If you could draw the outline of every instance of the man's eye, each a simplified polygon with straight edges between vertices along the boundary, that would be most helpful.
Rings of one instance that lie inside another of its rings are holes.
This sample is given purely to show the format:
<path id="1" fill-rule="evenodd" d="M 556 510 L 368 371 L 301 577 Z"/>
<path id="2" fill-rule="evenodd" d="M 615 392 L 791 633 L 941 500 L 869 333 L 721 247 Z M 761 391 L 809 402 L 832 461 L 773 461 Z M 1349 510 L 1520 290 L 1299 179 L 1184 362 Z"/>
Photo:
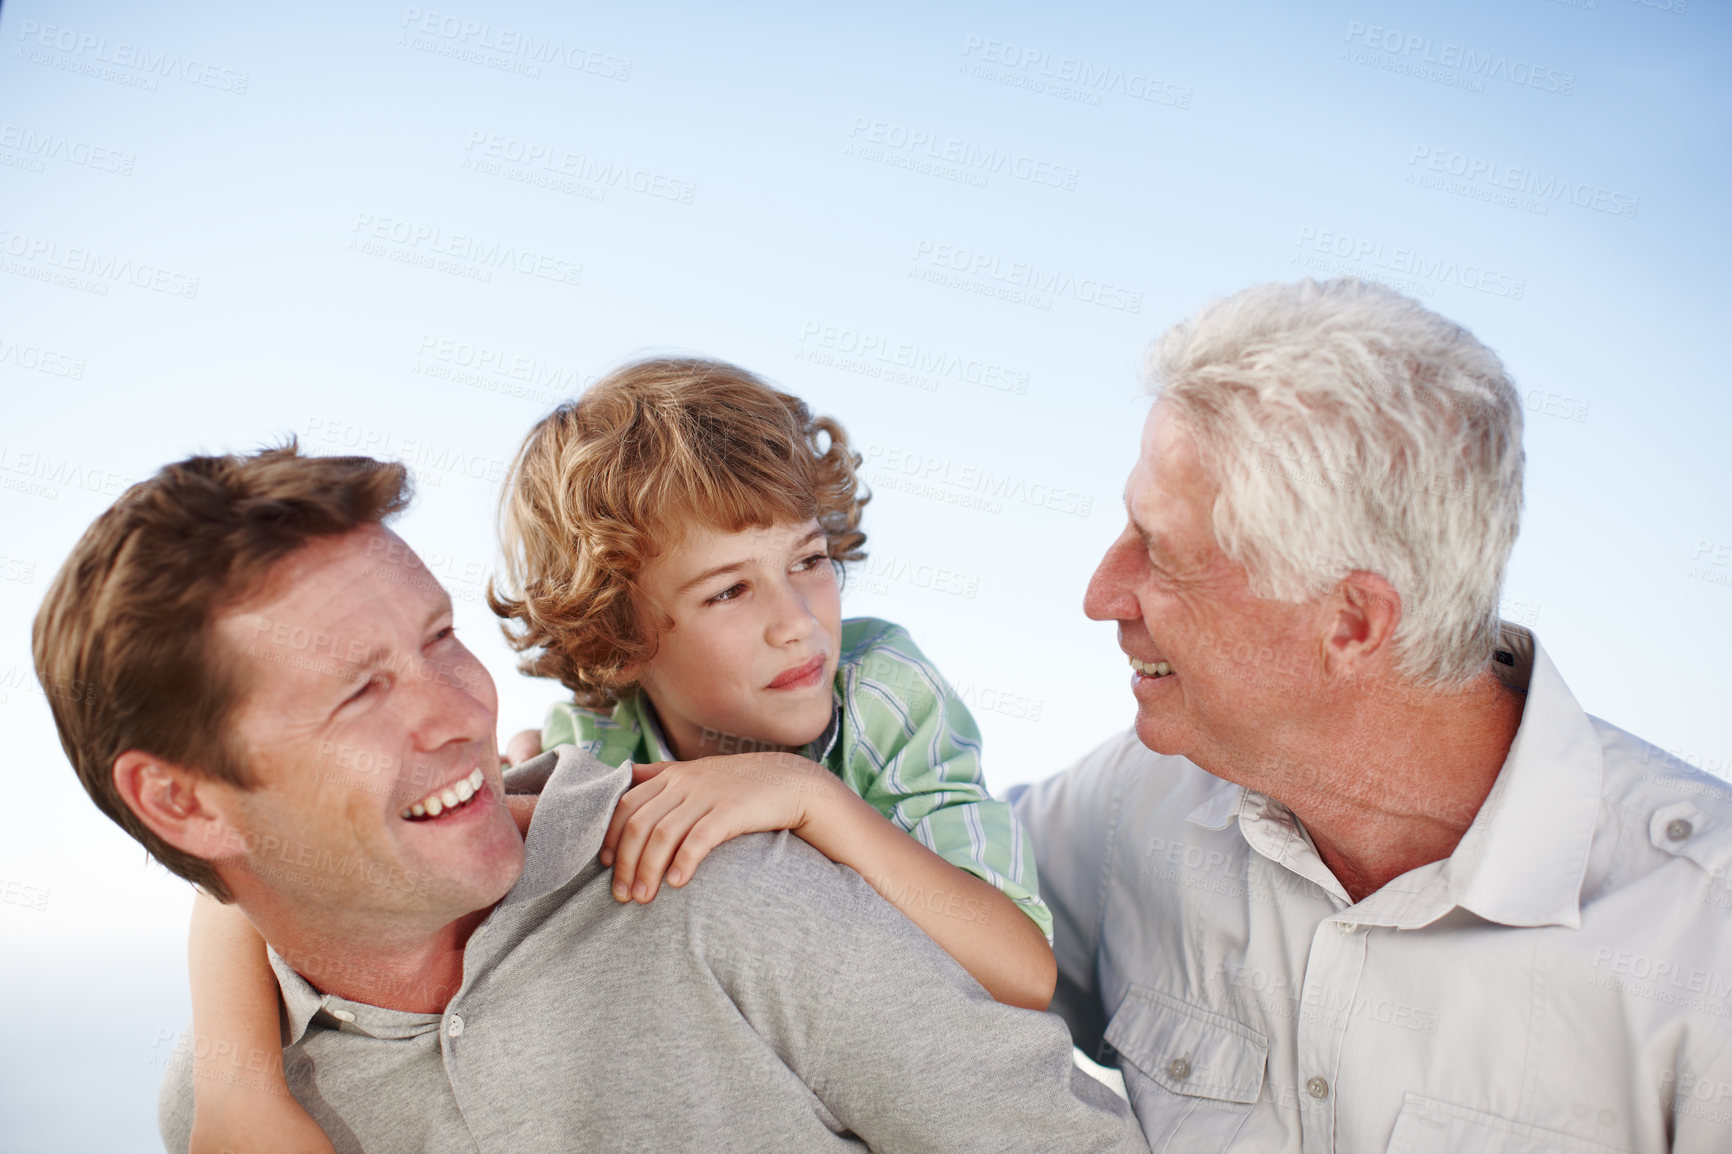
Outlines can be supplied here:
<path id="1" fill-rule="evenodd" d="M 348 700 L 354 701 L 359 699 L 378 688 L 383 687 L 385 680 L 381 675 L 375 674 L 368 677 Z"/>
<path id="2" fill-rule="evenodd" d="M 708 599 L 706 603 L 711 604 L 733 600 L 743 593 L 745 589 L 744 583 L 736 583 L 736 584 Z"/>
<path id="3" fill-rule="evenodd" d="M 436 643 L 451 639 L 455 637 L 455 629 L 454 625 L 447 625 L 436 633 L 432 639 L 432 643 Z"/>

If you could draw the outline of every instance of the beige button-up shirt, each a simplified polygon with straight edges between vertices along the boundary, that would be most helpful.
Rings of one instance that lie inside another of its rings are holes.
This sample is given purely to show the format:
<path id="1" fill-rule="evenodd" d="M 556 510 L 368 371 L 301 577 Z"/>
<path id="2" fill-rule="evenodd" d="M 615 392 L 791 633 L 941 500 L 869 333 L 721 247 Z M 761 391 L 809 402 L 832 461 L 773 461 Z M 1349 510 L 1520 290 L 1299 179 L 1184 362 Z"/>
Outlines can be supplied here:
<path id="1" fill-rule="evenodd" d="M 1043 894 L 1054 915 L 1062 1011 L 1081 1047 L 1117 1064 L 1154 1151 L 1475 1152 L 1732 1151 L 1732 789 L 1583 711 L 1531 634 L 1506 625 L 1501 675 L 1527 697 L 1519 730 L 1492 791 L 1452 856 L 1405 873 L 1357 904 L 1350 899 L 1291 812 L 1273 799 L 1213 777 L 1183 758 L 1152 754 L 1130 732 L 1106 743 L 1065 774 L 1012 793 L 1036 849 Z"/>

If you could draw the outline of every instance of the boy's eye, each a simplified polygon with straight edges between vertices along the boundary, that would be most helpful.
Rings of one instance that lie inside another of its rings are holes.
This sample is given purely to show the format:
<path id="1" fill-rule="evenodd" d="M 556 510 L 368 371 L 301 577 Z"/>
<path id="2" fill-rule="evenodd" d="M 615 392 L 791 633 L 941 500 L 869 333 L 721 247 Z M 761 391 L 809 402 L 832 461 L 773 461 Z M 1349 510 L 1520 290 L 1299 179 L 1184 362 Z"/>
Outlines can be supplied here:
<path id="1" fill-rule="evenodd" d="M 745 589 L 744 583 L 737 583 L 725 590 L 707 599 L 706 603 L 710 604 L 732 600 L 738 597 Z"/>

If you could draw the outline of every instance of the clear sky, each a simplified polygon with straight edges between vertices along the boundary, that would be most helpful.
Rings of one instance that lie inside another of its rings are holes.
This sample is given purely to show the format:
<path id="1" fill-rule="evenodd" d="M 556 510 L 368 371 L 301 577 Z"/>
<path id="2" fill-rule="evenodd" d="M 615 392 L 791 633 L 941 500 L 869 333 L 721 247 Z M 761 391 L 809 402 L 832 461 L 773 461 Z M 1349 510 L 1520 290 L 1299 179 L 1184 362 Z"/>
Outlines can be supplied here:
<path id="1" fill-rule="evenodd" d="M 29 618 L 75 537 L 126 483 L 193 451 L 248 449 L 295 433 L 311 448 L 402 457 L 414 468 L 421 496 L 399 527 L 458 599 L 460 629 L 500 682 L 504 729 L 535 725 L 560 688 L 519 678 L 480 596 L 493 563 L 495 483 L 531 421 L 624 358 L 671 349 L 728 358 L 768 376 L 844 422 L 867 460 L 871 559 L 851 576 L 845 610 L 903 622 L 976 710 L 994 789 L 1053 773 L 1129 722 L 1132 707 L 1113 631 L 1080 613 L 1087 574 L 1121 525 L 1120 494 L 1142 413 L 1139 359 L 1149 340 L 1208 300 L 1260 281 L 1339 273 L 1383 278 L 1472 329 L 1504 357 L 1527 403 L 1527 512 L 1506 588 L 1506 616 L 1535 628 L 1584 706 L 1714 772 L 1731 774 L 1732 407 L 1719 354 L 1728 307 L 1728 15 L 1706 0 L 1382 0 L 1184 4 L 441 4 L 151 5 L 10 1 L 0 11 L 0 726 L 13 759 L 0 840 L 0 994 L 15 1040 L 0 1059 L 0 1149 L 153 1150 L 155 1079 L 186 1014 L 182 956 L 188 891 L 88 806 L 61 754 L 28 664 Z"/>

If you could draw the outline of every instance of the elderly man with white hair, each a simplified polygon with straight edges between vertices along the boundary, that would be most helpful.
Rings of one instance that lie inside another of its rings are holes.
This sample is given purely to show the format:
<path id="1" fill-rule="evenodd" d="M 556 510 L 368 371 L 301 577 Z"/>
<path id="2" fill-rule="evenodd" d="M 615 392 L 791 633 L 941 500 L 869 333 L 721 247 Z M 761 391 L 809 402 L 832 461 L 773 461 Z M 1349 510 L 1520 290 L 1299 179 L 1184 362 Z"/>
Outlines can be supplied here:
<path id="1" fill-rule="evenodd" d="M 1463 328 L 1380 286 L 1347 280 L 1257 287 L 1210 306 L 1163 336 L 1149 357 L 1156 399 L 1125 494 L 1129 524 L 1099 564 L 1084 601 L 1089 617 L 1114 622 L 1131 665 L 1137 724 L 1059 776 L 1015 793 L 1056 923 L 1059 1001 L 1079 1046 L 1117 1065 L 1154 1151 L 1732 1151 L 1732 791 L 1582 710 L 1533 634 L 1498 620 L 1499 591 L 1522 505 L 1521 404 L 1497 357 Z"/>

